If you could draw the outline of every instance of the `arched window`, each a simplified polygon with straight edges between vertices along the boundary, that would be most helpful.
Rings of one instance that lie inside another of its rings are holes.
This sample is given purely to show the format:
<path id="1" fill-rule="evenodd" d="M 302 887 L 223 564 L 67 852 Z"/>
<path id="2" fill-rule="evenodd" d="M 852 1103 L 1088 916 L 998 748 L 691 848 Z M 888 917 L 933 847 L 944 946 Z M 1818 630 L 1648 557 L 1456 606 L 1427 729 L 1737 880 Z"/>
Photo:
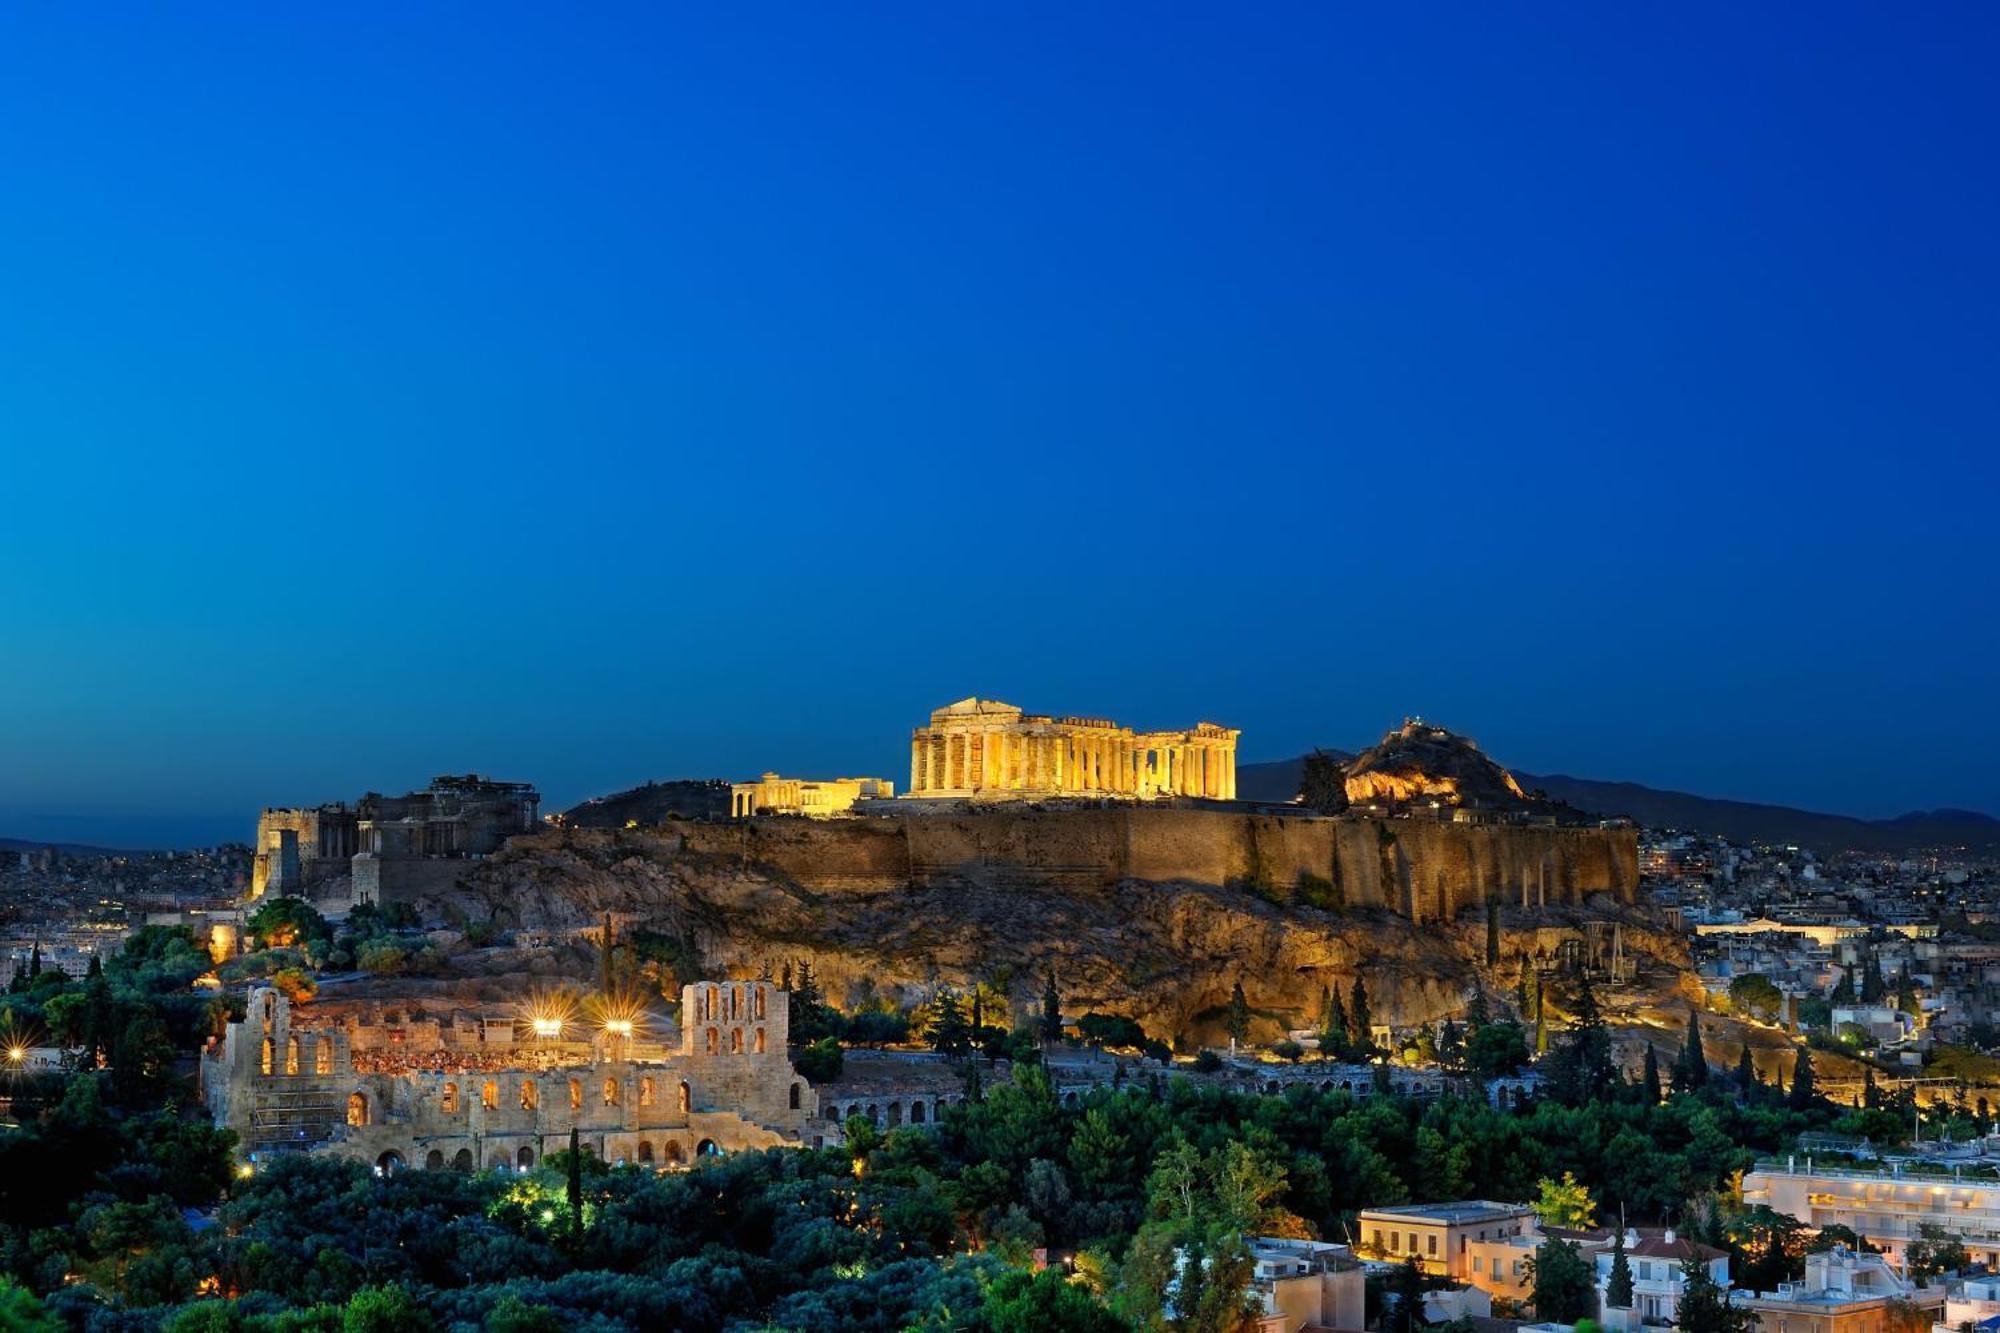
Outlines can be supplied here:
<path id="1" fill-rule="evenodd" d="M 530 1079 L 522 1082 L 520 1089 L 520 1105 L 523 1110 L 532 1111 L 538 1108 L 538 1089 L 534 1080 Z"/>
<path id="2" fill-rule="evenodd" d="M 711 1027 L 706 1030 L 706 1046 L 707 1054 L 714 1055 L 719 1054 L 719 1034 L 717 1029 Z"/>
<path id="3" fill-rule="evenodd" d="M 274 1023 L 275 1005 L 275 996 L 268 991 L 264 994 L 263 1009 L 263 1028 L 266 1033 L 270 1032 Z"/>
<path id="4" fill-rule="evenodd" d="M 533 1166 L 535 1158 L 534 1151 L 531 1147 L 524 1145 L 518 1149 L 516 1160 L 518 1168 L 524 1172 Z"/>
<path id="5" fill-rule="evenodd" d="M 261 1041 L 260 1066 L 260 1072 L 264 1075 L 273 1074 L 274 1044 L 271 1038 L 267 1037 Z"/>
<path id="6" fill-rule="evenodd" d="M 740 987 L 731 987 L 728 992 L 727 1007 L 727 1017 L 729 1021 L 734 1022 L 740 1017 L 739 1008 Z"/>
<path id="7" fill-rule="evenodd" d="M 670 1140 L 664 1145 L 663 1154 L 664 1163 L 671 1166 L 681 1164 L 684 1159 L 683 1149 L 677 1140 Z"/>
<path id="8" fill-rule="evenodd" d="M 295 1034 L 288 1037 L 286 1052 L 285 1073 L 289 1076 L 297 1076 L 300 1072 L 300 1044 L 299 1039 Z"/>
<path id="9" fill-rule="evenodd" d="M 643 1108 L 651 1108 L 655 1102 L 655 1079 L 650 1076 L 645 1076 L 640 1079 L 639 1094 L 639 1105 Z"/>
<path id="10" fill-rule="evenodd" d="M 648 1140 L 641 1140 L 637 1143 L 636 1158 L 641 1165 L 651 1165 L 654 1159 L 654 1151 L 652 1143 Z"/>
<path id="11" fill-rule="evenodd" d="M 761 983 L 757 988 L 755 994 L 755 1017 L 758 1022 L 766 1021 L 766 989 Z"/>
<path id="12" fill-rule="evenodd" d="M 569 1090 L 570 1110 L 575 1111 L 581 1111 L 583 1103 L 583 1085 L 581 1079 L 571 1078 L 569 1082 Z"/>
<path id="13" fill-rule="evenodd" d="M 491 1080 L 483 1082 L 481 1093 L 481 1104 L 484 1109 L 497 1109 L 498 1103 L 497 1083 Z"/>
<path id="14" fill-rule="evenodd" d="M 452 1170 L 463 1173 L 470 1173 L 473 1169 L 474 1161 L 471 1149 L 461 1148 L 454 1156 L 452 1160 Z"/>
<path id="15" fill-rule="evenodd" d="M 680 1080 L 678 1087 L 678 1111 L 685 1115 L 691 1111 L 691 1084 L 686 1080 Z"/>
<path id="16" fill-rule="evenodd" d="M 909 1118 L 911 1124 L 924 1124 L 926 1117 L 926 1108 L 924 1102 L 914 1100 L 911 1104 Z"/>
<path id="17" fill-rule="evenodd" d="M 795 1081 L 789 1088 L 789 1107 L 793 1110 L 801 1110 L 802 1100 L 802 1085 Z"/>
<path id="18" fill-rule="evenodd" d="M 351 1126 L 365 1126 L 370 1123 L 368 1101 L 367 1097 L 361 1091 L 355 1091 L 349 1096 L 347 1104 L 347 1123 Z"/>
<path id="19" fill-rule="evenodd" d="M 620 1103 L 620 1086 L 617 1078 L 606 1078 L 603 1083 L 603 1104 L 607 1107 L 617 1107 Z"/>
<path id="20" fill-rule="evenodd" d="M 440 1149 L 432 1149 L 427 1154 L 425 1160 L 425 1169 L 434 1171 L 442 1169 L 444 1165 L 444 1155 Z"/>
<path id="21" fill-rule="evenodd" d="M 455 1114 L 458 1110 L 458 1085 L 454 1082 L 447 1082 L 443 1084 L 441 1095 L 441 1109 L 444 1114 Z"/>
<path id="22" fill-rule="evenodd" d="M 738 1055 L 743 1054 L 743 1036 L 741 1028 L 733 1028 L 731 1032 L 731 1053 Z"/>
<path id="23" fill-rule="evenodd" d="M 754 1039 L 754 1051 L 758 1054 L 766 1054 L 766 1030 L 760 1027 L 755 1030 Z"/>
<path id="24" fill-rule="evenodd" d="M 333 1046 L 333 1036 L 329 1033 L 321 1033 L 314 1039 L 314 1053 L 315 1073 L 322 1076 L 332 1074 Z"/>

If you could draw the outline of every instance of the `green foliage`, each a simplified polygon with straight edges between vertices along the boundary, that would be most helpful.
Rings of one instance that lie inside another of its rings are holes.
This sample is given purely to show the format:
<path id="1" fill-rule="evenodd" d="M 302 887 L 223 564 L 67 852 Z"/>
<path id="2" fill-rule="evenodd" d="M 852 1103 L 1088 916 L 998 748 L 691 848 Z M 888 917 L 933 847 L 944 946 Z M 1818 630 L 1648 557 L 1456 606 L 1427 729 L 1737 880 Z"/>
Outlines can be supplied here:
<path id="1" fill-rule="evenodd" d="M 1731 1007 L 1738 1012 L 1769 1021 L 1774 1020 L 1782 1011 L 1784 1000 L 1782 992 L 1768 977 L 1753 973 L 1735 977 L 1730 983 L 1728 990 Z"/>
<path id="2" fill-rule="evenodd" d="M 1621 1227 L 1615 1230 L 1613 1258 L 1605 1289 L 1605 1305 L 1620 1309 L 1631 1309 L 1634 1293 L 1632 1273 L 1625 1246 L 1625 1230 Z"/>
<path id="3" fill-rule="evenodd" d="M 1759 1326 L 1755 1312 L 1731 1305 L 1725 1292 L 1699 1260 L 1691 1260 L 1683 1264 L 1682 1275 L 1683 1289 L 1678 1305 L 1677 1324 L 1682 1333 L 1750 1333 Z"/>
<path id="4" fill-rule="evenodd" d="M 1473 1030 L 1465 1042 L 1464 1059 L 1469 1069 L 1486 1078 L 1516 1074 L 1530 1058 L 1525 1034 L 1519 1024 L 1507 1019 L 1485 1024 Z"/>
<path id="5" fill-rule="evenodd" d="M 1572 1323 L 1587 1316 L 1593 1307 L 1595 1294 L 1593 1265 L 1584 1258 L 1576 1245 L 1559 1238 L 1551 1237 L 1544 1240 L 1529 1263 L 1531 1270 L 1533 1299 L 1538 1319 L 1544 1322 Z"/>
<path id="6" fill-rule="evenodd" d="M 1961 1239 L 1936 1223 L 1920 1223 L 1920 1238 L 1908 1247 L 1907 1260 L 1910 1278 L 1921 1284 L 1941 1275 L 1954 1273 L 1970 1264 L 1970 1256 Z"/>
<path id="7" fill-rule="evenodd" d="M 1345 766 L 1334 756 L 1317 749 L 1303 758 L 1300 794 L 1302 805 L 1316 813 L 1337 814 L 1347 809 L 1349 804 L 1345 786 Z"/>
<path id="8" fill-rule="evenodd" d="M 297 945 L 304 946 L 315 940 L 324 941 L 331 939 L 332 931 L 324 916 L 304 900 L 292 897 L 265 898 L 245 920 L 247 931 L 256 936 L 264 946 L 282 948 Z"/>
<path id="9" fill-rule="evenodd" d="M 1298 1042 L 1286 1039 L 1274 1044 L 1271 1049 L 1273 1054 L 1282 1059 L 1296 1063 L 1302 1058 L 1305 1052 L 1303 1046 Z"/>
<path id="10" fill-rule="evenodd" d="M 1345 907 L 1344 898 L 1335 882 L 1331 879 L 1308 871 L 1300 871 L 1293 896 L 1298 904 L 1324 911 L 1339 911 Z"/>
<path id="11" fill-rule="evenodd" d="M 823 1037 L 806 1047 L 793 1052 L 793 1066 L 800 1075 L 816 1085 L 828 1082 L 839 1077 L 844 1066 L 844 1054 L 838 1039 L 829 1036 Z"/>
<path id="12" fill-rule="evenodd" d="M 1250 1011 L 1241 982 L 1236 982 L 1233 986 L 1226 1013 L 1226 1027 L 1232 1041 L 1240 1045 L 1247 1039 L 1250 1021 Z"/>
<path id="13" fill-rule="evenodd" d="M 1130 1048 L 1135 1049 L 1143 1047 L 1147 1040 L 1144 1030 L 1136 1021 L 1126 1016 L 1090 1012 L 1079 1019 L 1076 1025 L 1079 1035 L 1086 1044 L 1095 1047 Z"/>
<path id="14" fill-rule="evenodd" d="M 342 1333 L 428 1333 L 436 1328 L 436 1320 L 402 1286 L 388 1285 L 359 1290 L 349 1301 L 343 1313 L 341 1324 Z"/>
<path id="15" fill-rule="evenodd" d="M 1544 1227 L 1568 1230 L 1585 1230 L 1594 1226 L 1596 1205 L 1587 1187 L 1576 1179 L 1572 1172 L 1565 1171 L 1560 1181 L 1543 1176 L 1537 1183 L 1537 1196 L 1531 1206 L 1537 1218 Z"/>
<path id="16" fill-rule="evenodd" d="M 1012 1269 L 1000 1275 L 986 1290 L 982 1311 L 990 1333 L 1126 1333 L 1130 1326 L 1064 1277 L 1059 1270 L 1051 1268 L 1032 1274 Z"/>

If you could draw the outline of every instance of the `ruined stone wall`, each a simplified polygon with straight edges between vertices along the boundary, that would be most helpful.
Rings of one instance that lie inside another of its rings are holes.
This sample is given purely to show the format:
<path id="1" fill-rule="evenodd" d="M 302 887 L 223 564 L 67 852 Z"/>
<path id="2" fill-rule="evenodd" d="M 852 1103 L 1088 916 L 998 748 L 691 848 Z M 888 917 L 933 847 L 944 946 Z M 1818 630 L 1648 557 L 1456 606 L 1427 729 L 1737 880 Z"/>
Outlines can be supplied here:
<path id="1" fill-rule="evenodd" d="M 379 857 L 363 854 L 352 859 L 352 892 L 355 903 L 369 902 L 381 905 L 399 902 L 418 903 L 451 890 L 473 862 L 458 858 Z"/>
<path id="2" fill-rule="evenodd" d="M 1126 880 L 1222 885 L 1260 878 L 1279 887 L 1295 887 L 1307 875 L 1329 880 L 1348 907 L 1383 907 L 1418 921 L 1446 919 L 1493 896 L 1516 906 L 1564 905 L 1601 892 L 1632 902 L 1638 879 L 1636 833 L 1630 830 L 1264 815 L 1138 806 L 1097 809 L 997 809 L 959 815 L 931 814 L 815 822 L 780 818 L 684 827 L 687 849 L 734 857 L 771 869 L 817 891 L 877 891 L 970 878 L 1003 886 L 1010 878 L 1040 886 L 1103 889 Z"/>

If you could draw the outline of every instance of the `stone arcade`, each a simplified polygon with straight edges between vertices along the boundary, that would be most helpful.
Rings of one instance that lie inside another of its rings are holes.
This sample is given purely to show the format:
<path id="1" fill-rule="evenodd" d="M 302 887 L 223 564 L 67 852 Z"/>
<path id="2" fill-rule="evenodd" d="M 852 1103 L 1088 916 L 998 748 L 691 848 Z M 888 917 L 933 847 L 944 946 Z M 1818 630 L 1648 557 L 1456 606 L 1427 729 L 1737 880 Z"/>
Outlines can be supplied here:
<path id="1" fill-rule="evenodd" d="M 768 981 L 690 984 L 682 992 L 683 1024 L 674 1047 L 649 1039 L 629 1022 L 604 1024 L 586 1039 L 542 1034 L 510 1017 L 427 1019 L 409 1012 L 418 1006 L 387 1007 L 376 1023 L 348 1010 L 338 1022 L 317 1022 L 317 1004 L 298 1011 L 275 988 L 253 988 L 244 1020 L 232 1022 L 201 1060 L 203 1094 L 215 1123 L 234 1129 L 252 1163 L 282 1152 L 316 1152 L 359 1158 L 387 1172 L 408 1167 L 467 1170 L 529 1167 L 567 1142 L 571 1126 L 603 1161 L 662 1167 L 684 1164 L 699 1154 L 824 1141 L 828 1136 L 813 1088 L 793 1070 L 786 1050 L 788 994 Z"/>
<path id="2" fill-rule="evenodd" d="M 1033 799 L 1055 797 L 1116 797 L 1150 799 L 1178 796 L 1222 800 L 1235 799 L 1237 730 L 1204 721 L 1188 731 L 1138 732 L 1105 719 L 1030 715 L 1014 705 L 971 697 L 932 711 L 930 725 L 913 730 L 909 798 Z"/>

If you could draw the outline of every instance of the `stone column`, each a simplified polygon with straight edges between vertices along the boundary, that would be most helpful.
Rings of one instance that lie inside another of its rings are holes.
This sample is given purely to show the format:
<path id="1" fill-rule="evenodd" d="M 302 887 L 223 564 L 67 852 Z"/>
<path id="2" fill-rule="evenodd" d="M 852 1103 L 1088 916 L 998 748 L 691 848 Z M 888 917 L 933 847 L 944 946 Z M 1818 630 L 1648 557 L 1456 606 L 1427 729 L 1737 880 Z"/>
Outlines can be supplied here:
<path id="1" fill-rule="evenodd" d="M 1236 799 L 1236 757 L 1233 743 L 1228 743 L 1223 747 L 1222 764 L 1222 799 L 1232 800 Z"/>
<path id="2" fill-rule="evenodd" d="M 909 788 L 912 791 L 920 791 L 922 780 L 922 759 L 920 749 L 920 741 L 913 736 L 911 743 L 911 754 Z"/>
<path id="3" fill-rule="evenodd" d="M 1204 745 L 1204 795 L 1212 799 L 1220 795 L 1219 752 L 1213 741 Z"/>

